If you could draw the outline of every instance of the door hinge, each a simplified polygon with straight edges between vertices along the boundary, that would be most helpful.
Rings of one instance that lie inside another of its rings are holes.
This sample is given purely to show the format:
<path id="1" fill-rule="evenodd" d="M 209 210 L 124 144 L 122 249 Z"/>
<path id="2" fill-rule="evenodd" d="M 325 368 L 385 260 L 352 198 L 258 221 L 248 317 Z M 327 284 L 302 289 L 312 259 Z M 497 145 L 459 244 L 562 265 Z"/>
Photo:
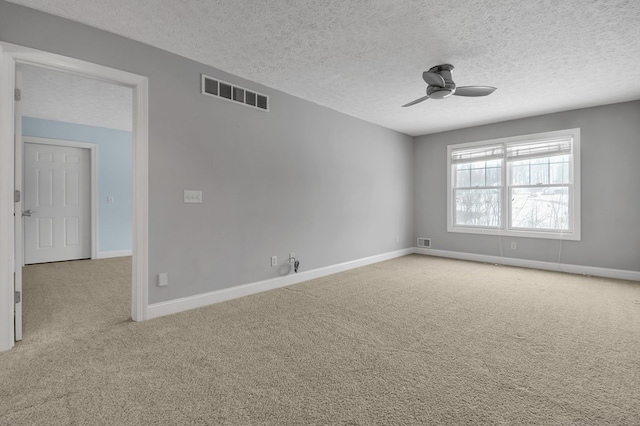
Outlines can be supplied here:
<path id="1" fill-rule="evenodd" d="M 21 99 L 21 89 L 17 89 L 16 87 L 15 91 L 14 98 L 16 101 L 20 101 Z"/>
<path id="2" fill-rule="evenodd" d="M 15 291 L 14 296 L 14 303 L 16 303 L 16 304 L 21 302 L 21 292 L 17 291 Z"/>
<path id="3" fill-rule="evenodd" d="M 20 190 L 15 190 L 14 193 L 14 202 L 19 203 L 21 199 L 21 195 Z"/>

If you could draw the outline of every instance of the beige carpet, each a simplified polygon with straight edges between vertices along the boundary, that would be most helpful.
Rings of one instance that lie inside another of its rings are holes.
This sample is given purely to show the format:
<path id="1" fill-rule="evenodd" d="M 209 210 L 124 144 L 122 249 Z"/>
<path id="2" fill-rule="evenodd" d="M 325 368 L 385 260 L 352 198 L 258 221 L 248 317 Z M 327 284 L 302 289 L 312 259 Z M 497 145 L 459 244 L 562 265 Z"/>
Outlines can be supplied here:
<path id="1" fill-rule="evenodd" d="M 29 267 L 25 270 L 25 340 L 12 351 L 0 354 L 0 425 L 193 424 L 276 425 L 325 424 L 364 425 L 443 424 L 640 425 L 640 283 L 569 275 L 412 255 L 300 284 L 142 323 L 129 322 L 130 259 L 73 262 Z"/>

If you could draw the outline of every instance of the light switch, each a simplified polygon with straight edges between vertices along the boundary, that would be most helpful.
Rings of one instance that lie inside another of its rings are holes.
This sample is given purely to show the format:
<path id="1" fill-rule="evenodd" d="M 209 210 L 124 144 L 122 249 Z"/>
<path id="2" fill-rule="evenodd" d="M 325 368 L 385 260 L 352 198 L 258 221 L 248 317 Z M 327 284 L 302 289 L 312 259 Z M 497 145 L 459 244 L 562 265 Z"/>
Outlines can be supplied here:
<path id="1" fill-rule="evenodd" d="M 184 203 L 202 203 L 202 191 L 196 190 L 184 190 Z"/>

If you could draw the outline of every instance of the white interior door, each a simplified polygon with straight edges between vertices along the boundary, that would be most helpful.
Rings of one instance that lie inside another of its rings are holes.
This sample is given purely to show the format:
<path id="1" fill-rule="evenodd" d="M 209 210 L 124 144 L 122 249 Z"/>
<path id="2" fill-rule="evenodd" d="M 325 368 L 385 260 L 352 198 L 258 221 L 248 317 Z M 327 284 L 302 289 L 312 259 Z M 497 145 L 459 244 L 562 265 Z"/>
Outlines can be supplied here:
<path id="1" fill-rule="evenodd" d="M 89 149 L 65 146 L 31 143 L 24 143 L 24 200 L 23 204 L 24 228 L 24 260 L 26 264 L 91 258 L 91 157 Z"/>

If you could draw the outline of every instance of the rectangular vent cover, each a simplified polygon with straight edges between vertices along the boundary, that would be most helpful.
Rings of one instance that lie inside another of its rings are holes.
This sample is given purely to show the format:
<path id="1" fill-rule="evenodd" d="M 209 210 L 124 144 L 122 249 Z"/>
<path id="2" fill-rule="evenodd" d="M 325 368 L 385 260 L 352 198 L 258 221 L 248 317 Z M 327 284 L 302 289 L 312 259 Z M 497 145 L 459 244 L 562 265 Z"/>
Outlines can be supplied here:
<path id="1" fill-rule="evenodd" d="M 239 103 L 258 109 L 265 111 L 268 111 L 268 96 L 219 80 L 212 78 L 208 76 L 202 75 L 201 84 L 201 93 L 207 95 L 234 102 Z"/>
<path id="2" fill-rule="evenodd" d="M 419 247 L 430 248 L 431 246 L 431 239 L 425 238 L 418 238 L 417 241 L 417 246 Z"/>

